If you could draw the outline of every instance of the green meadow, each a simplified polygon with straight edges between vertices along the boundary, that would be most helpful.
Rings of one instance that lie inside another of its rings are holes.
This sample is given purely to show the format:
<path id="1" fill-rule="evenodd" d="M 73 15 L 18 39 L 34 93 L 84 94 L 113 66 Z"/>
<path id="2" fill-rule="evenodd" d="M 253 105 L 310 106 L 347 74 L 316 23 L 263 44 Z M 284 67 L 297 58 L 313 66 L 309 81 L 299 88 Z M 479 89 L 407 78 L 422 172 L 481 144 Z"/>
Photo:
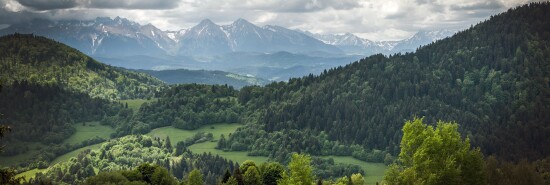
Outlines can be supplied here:
<path id="1" fill-rule="evenodd" d="M 78 144 L 86 140 L 91 139 L 95 137 L 99 137 L 104 139 L 108 139 L 110 138 L 110 134 L 114 133 L 115 131 L 112 127 L 99 124 L 100 123 L 96 121 L 94 122 L 90 122 L 75 124 L 74 126 L 76 130 L 75 134 L 65 140 L 64 140 L 63 144 Z"/>
<path id="2" fill-rule="evenodd" d="M 173 146 L 176 146 L 176 142 L 183 141 L 188 138 L 199 132 L 212 133 L 214 137 L 212 138 L 217 141 L 222 133 L 227 137 L 228 134 L 233 132 L 239 127 L 243 124 L 235 123 L 219 123 L 217 124 L 212 124 L 201 127 L 195 130 L 186 130 L 175 128 L 171 126 L 164 127 L 153 129 L 149 134 L 145 134 L 154 137 L 158 137 L 164 140 L 168 135 Z"/>
<path id="3" fill-rule="evenodd" d="M 388 169 L 386 165 L 382 163 L 372 163 L 359 160 L 350 156 L 323 156 L 322 158 L 328 159 L 329 158 L 333 158 L 335 163 L 352 164 L 358 165 L 362 168 L 365 173 L 364 175 L 366 184 L 376 184 L 376 182 L 381 182 L 383 178 L 385 170 Z"/>
<path id="4" fill-rule="evenodd" d="M 128 108 L 130 108 L 135 112 L 133 113 L 137 113 L 142 104 L 146 102 L 156 101 L 156 98 L 153 98 L 149 100 L 145 99 L 139 99 L 123 100 L 119 101 L 124 104 L 128 104 Z"/>

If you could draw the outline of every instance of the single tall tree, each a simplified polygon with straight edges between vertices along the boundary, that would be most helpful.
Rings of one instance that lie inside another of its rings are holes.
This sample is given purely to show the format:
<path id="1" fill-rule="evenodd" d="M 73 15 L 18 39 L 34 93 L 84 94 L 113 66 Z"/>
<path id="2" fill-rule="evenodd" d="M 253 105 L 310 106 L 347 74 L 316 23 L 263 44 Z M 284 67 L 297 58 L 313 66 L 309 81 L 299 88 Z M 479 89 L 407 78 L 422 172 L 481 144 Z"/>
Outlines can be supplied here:
<path id="1" fill-rule="evenodd" d="M 313 183 L 312 168 L 310 162 L 311 164 L 311 158 L 307 155 L 294 153 L 292 156 L 291 162 L 289 164 L 290 175 L 289 176 L 287 171 L 283 172 L 283 178 L 278 181 L 278 184 L 285 185 L 310 185 Z"/>
<path id="2" fill-rule="evenodd" d="M 384 179 L 388 184 L 445 184 L 450 185 L 457 184 L 485 184 L 483 170 L 483 157 L 479 149 L 471 149 L 469 139 L 462 139 L 458 130 L 458 124 L 454 123 L 438 121 L 436 128 L 429 126 L 423 123 L 423 118 L 415 118 L 411 121 L 407 121 L 403 127 L 403 137 L 401 143 L 401 150 L 397 164 L 392 164 L 386 172 Z"/>

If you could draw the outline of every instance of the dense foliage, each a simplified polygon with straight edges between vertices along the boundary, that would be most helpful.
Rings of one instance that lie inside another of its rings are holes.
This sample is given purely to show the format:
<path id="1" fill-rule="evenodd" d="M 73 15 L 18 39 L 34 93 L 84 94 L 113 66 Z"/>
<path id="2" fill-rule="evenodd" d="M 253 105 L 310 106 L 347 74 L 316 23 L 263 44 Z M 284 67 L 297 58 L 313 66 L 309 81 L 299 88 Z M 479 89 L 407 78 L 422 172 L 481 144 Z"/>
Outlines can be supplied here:
<path id="1" fill-rule="evenodd" d="M 86 185 L 101 185 L 108 184 L 131 185 L 140 184 L 177 185 L 177 179 L 169 174 L 168 170 L 157 165 L 150 165 L 146 163 L 139 166 L 133 170 L 129 170 L 117 171 L 106 173 L 100 173 L 96 176 L 91 177 L 86 179 L 83 184 Z"/>
<path id="2" fill-rule="evenodd" d="M 224 85 L 213 85 L 187 84 L 183 85 L 172 85 L 167 88 L 162 88 L 155 96 L 155 100 L 142 104 L 138 112 L 128 109 L 120 111 L 115 115 L 105 116 L 102 120 L 102 124 L 111 126 L 117 130 L 113 137 L 119 137 L 131 134 L 143 134 L 147 133 L 153 129 L 165 126 L 173 126 L 176 128 L 191 130 L 196 129 L 204 125 L 216 123 L 234 123 L 239 122 L 239 118 L 244 109 L 236 100 L 237 91 L 230 86 Z"/>
<path id="3" fill-rule="evenodd" d="M 532 162 L 531 163 L 525 160 L 517 162 L 511 162 L 499 161 L 493 156 L 489 156 L 485 161 L 485 172 L 487 183 L 491 185 L 510 185 L 519 184 L 542 185 L 546 185 L 550 184 L 550 157 Z"/>
<path id="4" fill-rule="evenodd" d="M 15 34 L 0 37 L 0 89 L 0 111 L 7 116 L 5 120 L 15 131 L 4 141 L 14 143 L 8 147 L 3 155 L 15 155 L 29 150 L 26 145 L 21 146 L 19 141 L 40 142 L 47 144 L 59 143 L 74 133 L 73 123 L 86 121 L 100 120 L 105 116 L 113 116 L 126 109 L 119 104 L 109 100 L 133 98 L 143 98 L 152 97 L 162 84 L 160 81 L 147 75 L 133 72 L 113 67 L 100 63 L 72 48 L 47 38 L 22 34 Z M 75 147 L 77 146 L 53 147 L 61 150 L 41 152 L 42 156 L 37 157 L 46 161 Z M 88 144 L 95 143 L 95 141 L 85 143 Z"/>
<path id="5" fill-rule="evenodd" d="M 187 85 L 177 85 L 159 92 L 157 102 L 143 104 L 140 109 L 136 119 L 147 124 L 152 128 L 171 125 L 177 128 L 186 129 L 195 129 L 207 124 L 224 122 L 231 123 L 239 122 L 239 115 L 243 112 L 243 108 L 238 103 L 235 97 L 238 92 L 231 87 L 224 85 L 209 85 L 189 84 Z"/>
<path id="6" fill-rule="evenodd" d="M 45 168 L 55 158 L 76 149 L 105 141 L 103 138 L 92 138 L 76 144 L 62 144 L 62 142 L 72 135 L 75 131 L 73 125 L 79 122 L 98 120 L 105 116 L 116 115 L 127 110 L 122 104 L 111 102 L 107 100 L 96 98 L 92 98 L 86 94 L 68 91 L 58 86 L 48 85 L 32 84 L 26 81 L 17 81 L 10 85 L 2 86 L 0 92 L 0 110 L 4 115 L 4 119 L 0 120 L 0 124 L 4 124 L 9 125 L 12 131 L 0 144 L 5 145 L 4 152 L 0 155 L 7 156 L 13 156 L 28 152 L 30 150 L 38 150 L 37 154 L 31 158 L 14 165 L 18 167 L 18 170 L 27 170 L 35 168 Z M 26 144 L 30 142 L 39 142 L 49 147 L 39 147 L 31 148 Z"/>
<path id="7" fill-rule="evenodd" d="M 5 116 L 4 121 L 8 123 L 13 128 L 13 132 L 6 139 L 7 142 L 21 141 L 34 141 L 46 143 L 59 143 L 74 133 L 75 129 L 71 125 L 77 122 L 89 121 L 101 119 L 104 115 L 114 115 L 123 108 L 121 104 L 113 103 L 103 99 L 91 98 L 86 94 L 67 91 L 57 86 L 47 85 L 32 84 L 26 81 L 22 81 L 1 87 L 0 98 L 0 110 Z M 24 147 L 9 144 L 5 154 L 12 155 L 19 153 L 17 150 L 24 150 Z"/>
<path id="8" fill-rule="evenodd" d="M 325 133 L 328 141 L 335 141 L 346 146 L 357 145 L 369 151 L 380 150 L 395 154 L 399 153 L 400 129 L 403 121 L 415 115 L 433 123 L 437 120 L 454 120 L 461 123 L 461 133 L 470 137 L 474 146 L 479 146 L 484 154 L 494 154 L 505 159 L 536 158 L 550 155 L 549 125 L 550 119 L 550 25 L 550 3 L 533 3 L 506 11 L 455 35 L 420 48 L 414 53 L 397 54 L 392 56 L 374 55 L 348 65 L 323 72 L 320 76 L 308 76 L 268 85 L 264 87 L 244 87 L 238 94 L 238 101 L 247 107 L 247 116 L 242 119 L 250 124 L 233 134 L 224 145 L 231 150 L 249 150 L 260 155 L 277 156 L 269 152 L 283 150 L 290 152 L 302 151 L 312 153 L 323 153 L 324 140 L 311 138 L 322 138 Z M 268 142 L 284 137 L 281 142 L 274 144 Z"/>
<path id="9" fill-rule="evenodd" d="M 110 182 L 122 184 L 134 181 L 145 182 L 151 185 L 155 181 L 175 182 L 179 179 L 189 183 L 198 179 L 203 183 L 210 185 L 215 185 L 221 182 L 227 182 L 231 177 L 241 183 L 248 182 L 254 182 L 251 184 L 275 184 L 279 180 L 283 178 L 282 173 L 286 168 L 277 162 L 270 162 L 257 165 L 252 161 L 247 161 L 240 165 L 216 155 L 206 154 L 194 154 L 186 148 L 178 155 L 170 151 L 171 147 L 166 140 L 142 135 L 132 135 L 107 141 L 98 150 L 85 150 L 76 157 L 48 168 L 44 174 L 38 173 L 34 179 L 27 179 L 31 184 L 35 182 L 46 182 L 76 184 L 80 183 L 89 184 L 98 184 Z M 315 165 L 310 164 L 311 160 L 308 156 L 306 161 L 298 163 L 291 161 L 289 165 L 292 169 L 308 168 L 307 174 L 300 173 L 299 179 L 305 176 L 313 177 Z M 343 170 L 339 172 L 334 172 L 330 178 L 348 175 L 364 173 L 362 170 L 356 171 Z M 305 156 L 295 154 L 302 160 Z M 299 160 L 294 157 L 293 161 Z"/>
<path id="10" fill-rule="evenodd" d="M 96 175 L 99 172 L 109 172 L 130 169 L 137 167 L 144 163 L 157 165 L 167 169 L 173 176 L 181 179 L 193 169 L 200 169 L 201 173 L 205 174 L 205 181 L 209 184 L 215 184 L 220 176 L 222 176 L 226 169 L 233 169 L 238 165 L 221 157 L 208 154 L 192 154 L 189 150 L 185 150 L 182 154 L 177 156 L 170 152 L 171 147 L 162 139 L 139 135 L 133 135 L 111 140 L 105 143 L 97 150 L 87 150 L 66 162 L 59 163 L 50 167 L 46 173 L 37 175 L 35 179 L 49 179 L 56 183 L 62 182 L 72 184 L 82 182 L 88 177 Z"/>
<path id="11" fill-rule="evenodd" d="M 401 151 L 398 159 L 398 163 L 391 165 L 383 179 L 390 185 L 405 184 L 440 184 L 457 185 L 461 184 L 480 185 L 486 184 L 483 168 L 483 157 L 479 149 L 470 149 L 470 144 L 468 139 L 463 140 L 458 131 L 458 124 L 454 123 L 438 122 L 436 127 L 429 126 L 423 123 L 423 119 L 416 118 L 413 120 L 407 121 L 403 127 L 403 137 L 401 141 Z"/>
<path id="12" fill-rule="evenodd" d="M 0 37 L 0 77 L 0 82 L 5 85 L 13 84 L 18 81 L 27 81 L 31 84 L 36 84 L 62 87 L 66 89 L 89 94 L 90 96 L 108 99 L 120 99 L 143 98 L 152 97 L 162 83 L 157 79 L 141 73 L 132 72 L 127 70 L 106 65 L 98 62 L 75 49 L 50 39 L 38 36 L 15 33 L 17 34 L 4 36 Z"/>

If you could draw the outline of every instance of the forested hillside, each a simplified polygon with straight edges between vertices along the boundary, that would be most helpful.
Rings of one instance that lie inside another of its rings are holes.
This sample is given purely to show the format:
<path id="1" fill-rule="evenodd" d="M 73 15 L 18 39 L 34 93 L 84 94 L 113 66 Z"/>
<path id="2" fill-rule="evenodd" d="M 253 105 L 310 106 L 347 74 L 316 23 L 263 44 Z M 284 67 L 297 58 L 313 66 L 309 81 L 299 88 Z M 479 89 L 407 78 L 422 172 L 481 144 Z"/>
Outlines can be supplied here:
<path id="1" fill-rule="evenodd" d="M 75 49 L 50 39 L 38 36 L 15 33 L 17 34 L 0 37 L 0 71 L 1 69 L 0 80 L 4 86 L 15 83 L 19 81 L 26 81 L 31 84 L 58 86 L 62 87 L 66 89 L 89 94 L 92 97 L 97 97 L 114 100 L 119 99 L 145 98 L 152 97 L 157 89 L 163 83 L 157 79 L 144 74 L 133 72 L 127 70 L 106 65 L 98 62 Z"/>
<path id="2" fill-rule="evenodd" d="M 152 129 L 165 126 L 173 126 L 181 129 L 192 130 L 208 124 L 225 122 L 228 123 L 235 123 L 239 121 L 239 116 L 243 111 L 243 107 L 239 105 L 235 97 L 238 91 L 226 85 L 212 85 L 187 84 L 183 85 L 174 85 L 161 90 L 157 93 L 156 100 L 148 103 L 144 103 L 136 113 L 130 110 L 124 111 L 120 111 L 118 114 L 105 116 L 102 121 L 103 124 L 111 126 L 117 130 L 114 136 L 122 136 L 130 134 L 144 134 L 150 132 Z"/>
<path id="3" fill-rule="evenodd" d="M 47 85 L 31 84 L 26 81 L 21 81 L 10 85 L 2 86 L 0 93 L 0 111 L 4 116 L 0 124 L 7 124 L 11 126 L 13 130 L 6 138 L 8 142 L 13 144 L 8 145 L 4 155 L 14 155 L 29 149 L 26 147 L 17 146 L 17 141 L 34 141 L 46 143 L 58 143 L 65 139 L 75 132 L 72 123 L 96 120 L 102 119 L 103 116 L 115 115 L 124 108 L 121 104 L 112 103 L 107 100 L 95 98 L 91 98 L 86 94 L 81 93 L 69 92 L 57 86 Z"/>
<path id="4" fill-rule="evenodd" d="M 370 151 L 381 150 L 398 154 L 403 121 L 417 115 L 433 123 L 437 120 L 453 120 L 460 123 L 460 132 L 471 139 L 474 146 L 480 146 L 484 154 L 495 154 L 502 158 L 516 160 L 523 158 L 535 159 L 550 155 L 550 126 L 550 67 L 550 3 L 535 3 L 512 9 L 448 38 L 420 48 L 414 53 L 397 54 L 392 56 L 374 55 L 344 67 L 328 70 L 317 76 L 312 75 L 291 80 L 287 83 L 273 83 L 264 87 L 245 87 L 238 94 L 238 101 L 247 108 L 248 116 L 242 119 L 248 121 L 248 125 L 231 136 L 225 146 L 243 146 L 252 153 L 285 159 L 288 152 L 297 151 L 322 154 L 338 151 L 360 158 L 368 157 L 344 146 L 358 145 Z M 226 147 L 231 150 L 242 150 L 243 148 Z M 336 145 L 328 141 L 337 141 Z M 337 146 L 343 146 L 340 151 Z"/>
<path id="5" fill-rule="evenodd" d="M 150 103 L 142 105 L 136 119 L 150 124 L 152 128 L 171 125 L 177 128 L 186 129 L 195 129 L 207 124 L 226 122 L 227 123 L 235 123 L 239 121 L 239 116 L 244 108 L 238 104 L 235 97 L 238 91 L 226 85 L 208 85 L 191 84 L 174 86 L 169 89 L 164 90 L 160 92 L 160 97 L 157 102 Z"/>
<path id="6" fill-rule="evenodd" d="M 9 125 L 13 131 L 4 139 L 3 143 L 9 143 L 2 155 L 14 156 L 29 151 L 28 142 L 38 142 L 51 146 L 59 144 L 75 132 L 73 124 L 80 122 L 95 121 L 124 112 L 127 108 L 113 100 L 133 98 L 152 98 L 164 83 L 148 75 L 113 67 L 100 63 L 72 48 L 47 38 L 32 35 L 14 34 L 0 37 L 0 89 L 0 113 L 4 116 L 0 123 Z M 36 157 L 37 161 L 48 161 L 59 155 L 81 146 L 79 142 L 79 145 L 61 147 L 62 149 L 43 151 L 41 157 Z M 95 144 L 101 140 L 94 140 Z"/>

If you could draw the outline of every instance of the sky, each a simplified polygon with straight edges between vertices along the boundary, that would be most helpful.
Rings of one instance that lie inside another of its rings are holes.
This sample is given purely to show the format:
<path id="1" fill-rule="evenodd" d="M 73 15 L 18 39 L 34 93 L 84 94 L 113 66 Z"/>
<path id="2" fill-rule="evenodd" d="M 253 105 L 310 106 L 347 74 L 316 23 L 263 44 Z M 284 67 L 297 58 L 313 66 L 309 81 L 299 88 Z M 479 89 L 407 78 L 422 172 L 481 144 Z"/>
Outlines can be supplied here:
<path id="1" fill-rule="evenodd" d="M 99 17 L 123 17 L 141 24 L 152 24 L 163 30 L 178 30 L 195 26 L 202 20 L 207 18 L 220 25 L 227 25 L 241 17 L 259 26 L 268 25 L 276 25 L 294 29 L 306 30 L 315 33 L 331 34 L 338 33 L 353 33 L 361 37 L 376 41 L 397 40 L 408 38 L 418 31 L 423 30 L 427 31 L 445 29 L 456 31 L 467 28 L 507 9 L 536 0 L 0 0 L 0 28 L 5 27 L 10 24 L 28 21 L 35 18 L 57 20 L 72 19 L 87 20 Z"/>

